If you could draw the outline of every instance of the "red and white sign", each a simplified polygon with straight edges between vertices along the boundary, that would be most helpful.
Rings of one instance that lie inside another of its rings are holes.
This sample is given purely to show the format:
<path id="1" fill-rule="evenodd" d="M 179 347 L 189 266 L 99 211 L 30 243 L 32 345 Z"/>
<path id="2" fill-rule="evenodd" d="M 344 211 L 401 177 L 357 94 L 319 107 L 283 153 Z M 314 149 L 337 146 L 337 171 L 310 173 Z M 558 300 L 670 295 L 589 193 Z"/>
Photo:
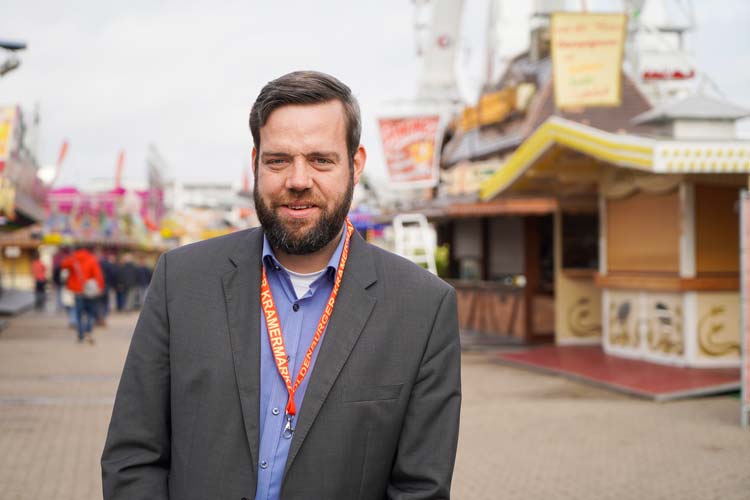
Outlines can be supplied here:
<path id="1" fill-rule="evenodd" d="M 403 187 L 416 188 L 432 187 L 438 184 L 438 166 L 436 153 L 439 147 L 440 117 L 436 115 L 421 116 L 382 118 L 378 120 L 381 140 L 390 181 L 395 185 Z"/>

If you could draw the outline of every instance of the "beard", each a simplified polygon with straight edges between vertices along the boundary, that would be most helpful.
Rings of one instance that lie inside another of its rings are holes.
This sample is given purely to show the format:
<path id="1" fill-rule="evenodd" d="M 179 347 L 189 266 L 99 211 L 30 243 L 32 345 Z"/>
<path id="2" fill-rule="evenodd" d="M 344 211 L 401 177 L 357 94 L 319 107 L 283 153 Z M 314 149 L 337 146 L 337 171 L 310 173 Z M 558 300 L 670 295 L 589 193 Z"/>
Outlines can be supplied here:
<path id="1" fill-rule="evenodd" d="M 261 197 L 258 190 L 257 173 L 255 177 L 253 196 L 257 215 L 268 241 L 273 248 L 291 255 L 304 255 L 313 253 L 322 249 L 340 233 L 352 202 L 354 184 L 353 179 L 353 172 L 350 172 L 347 188 L 345 192 L 332 208 L 323 208 L 324 203 L 312 203 L 322 211 L 317 221 L 310 229 L 304 230 L 305 221 L 292 219 L 284 222 L 276 213 L 273 207 L 268 205 Z M 285 202 L 298 201 L 316 201 L 309 190 L 303 191 L 289 191 L 286 198 Z"/>

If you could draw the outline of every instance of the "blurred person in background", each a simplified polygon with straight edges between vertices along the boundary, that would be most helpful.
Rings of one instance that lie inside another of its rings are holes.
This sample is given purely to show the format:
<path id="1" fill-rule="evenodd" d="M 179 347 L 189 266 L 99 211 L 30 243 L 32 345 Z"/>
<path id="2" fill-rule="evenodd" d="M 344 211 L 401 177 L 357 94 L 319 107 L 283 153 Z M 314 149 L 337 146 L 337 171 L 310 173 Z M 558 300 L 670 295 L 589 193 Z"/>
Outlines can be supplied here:
<path id="1" fill-rule="evenodd" d="M 53 257 L 52 264 L 52 281 L 55 289 L 56 311 L 60 312 L 64 310 L 68 311 L 68 307 L 64 306 L 62 296 L 66 286 L 67 276 L 63 278 L 61 274 L 62 269 L 61 264 L 64 259 L 70 254 L 70 249 L 67 247 L 61 246 Z"/>
<path id="2" fill-rule="evenodd" d="M 46 303 L 47 268 L 41 259 L 38 251 L 34 250 L 32 263 L 31 264 L 31 269 L 35 284 L 35 300 L 34 305 L 36 310 L 43 310 Z"/>
<path id="3" fill-rule="evenodd" d="M 133 260 L 133 255 L 128 253 L 123 256 L 122 263 L 118 271 L 118 287 L 122 294 L 122 308 L 119 310 L 132 310 L 136 308 L 137 296 L 138 273 L 137 268 Z"/>
<path id="4" fill-rule="evenodd" d="M 77 330 L 78 326 L 75 307 L 75 293 L 70 290 L 67 285 L 70 274 L 69 270 L 62 267 L 62 263 L 72 255 L 73 249 L 67 246 L 62 246 L 53 260 L 53 280 L 56 284 L 59 310 L 64 310 L 69 328 Z"/>
<path id="5" fill-rule="evenodd" d="M 102 272 L 104 280 L 104 288 L 98 302 L 97 312 L 98 310 L 97 324 L 101 326 L 105 326 L 107 317 L 110 310 L 110 291 L 116 286 L 117 280 L 117 274 L 116 269 L 105 252 L 99 248 L 96 252 L 96 256 Z"/>
<path id="6" fill-rule="evenodd" d="M 123 262 L 124 256 L 118 253 L 114 257 L 114 263 L 113 261 L 115 276 L 115 290 L 116 308 L 119 313 L 125 310 L 125 306 L 127 291 L 123 279 Z"/>
<path id="7" fill-rule="evenodd" d="M 97 307 L 99 299 L 104 288 L 104 281 L 102 272 L 97 259 L 87 247 L 80 247 L 62 262 L 61 267 L 68 271 L 67 289 L 74 294 L 74 306 L 79 343 L 86 340 L 90 343 L 94 343 L 92 333 L 93 325 L 97 318 Z"/>
<path id="8" fill-rule="evenodd" d="M 148 499 L 379 500 L 448 500 L 458 438 L 460 403 L 460 351 L 455 290 L 446 283 L 415 264 L 365 242 L 347 219 L 354 188 L 365 166 L 366 152 L 360 144 L 361 119 L 358 104 L 347 86 L 329 75 L 308 71 L 288 74 L 268 83 L 254 102 L 250 116 L 255 205 L 262 226 L 178 248 L 161 255 L 135 330 L 118 389 L 102 461 L 104 500 Z"/>
<path id="9" fill-rule="evenodd" d="M 109 252 L 106 256 L 111 274 L 108 278 L 105 274 L 105 280 L 109 279 L 108 287 L 110 291 L 107 299 L 108 309 L 111 313 L 113 301 L 114 299 L 114 307 L 116 308 L 118 303 L 117 300 L 117 289 L 119 282 L 119 259 L 116 251 Z"/>
<path id="10" fill-rule="evenodd" d="M 147 264 L 147 259 L 145 255 L 141 255 L 139 258 L 139 262 L 137 266 L 137 289 L 138 291 L 136 308 L 140 308 L 145 301 L 147 291 L 150 281 L 151 281 L 152 271 L 151 267 Z"/>

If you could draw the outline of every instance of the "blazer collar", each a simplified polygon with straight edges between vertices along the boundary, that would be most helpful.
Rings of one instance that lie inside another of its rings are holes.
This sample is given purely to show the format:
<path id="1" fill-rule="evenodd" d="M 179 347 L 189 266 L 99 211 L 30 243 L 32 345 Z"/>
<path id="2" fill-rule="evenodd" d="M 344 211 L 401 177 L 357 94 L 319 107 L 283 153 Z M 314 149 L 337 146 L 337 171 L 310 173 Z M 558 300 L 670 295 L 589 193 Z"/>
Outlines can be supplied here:
<path id="1" fill-rule="evenodd" d="M 350 244 L 350 253 L 345 272 L 345 278 L 348 276 L 357 281 L 360 286 L 365 289 L 368 288 L 377 281 L 377 277 L 373 259 L 369 246 L 356 230 L 352 236 Z"/>
<path id="2" fill-rule="evenodd" d="M 349 260 L 345 271 L 346 276 L 358 281 L 363 288 L 367 288 L 377 281 L 373 258 L 369 246 L 355 229 L 351 239 Z M 229 259 L 236 268 L 252 267 L 256 271 L 260 273 L 264 234 L 260 227 L 245 231 L 245 235 L 241 238 L 229 256 Z M 260 274 L 257 279 L 260 280 Z"/>
<path id="3" fill-rule="evenodd" d="M 261 257 L 263 234 L 260 229 L 248 230 L 239 241 L 229 258 L 235 267 L 222 276 L 233 361 L 247 440 L 251 455 L 253 475 L 257 475 L 259 440 L 260 357 L 260 306 L 252 307 L 251 305 L 260 303 Z"/>

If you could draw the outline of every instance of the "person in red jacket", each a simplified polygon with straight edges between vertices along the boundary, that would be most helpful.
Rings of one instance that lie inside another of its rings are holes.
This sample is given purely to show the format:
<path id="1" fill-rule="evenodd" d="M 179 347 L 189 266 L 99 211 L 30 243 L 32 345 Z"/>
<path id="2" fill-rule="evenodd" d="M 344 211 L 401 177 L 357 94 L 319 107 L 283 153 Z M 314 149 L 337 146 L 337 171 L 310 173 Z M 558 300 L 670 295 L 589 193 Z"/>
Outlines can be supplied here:
<path id="1" fill-rule="evenodd" d="M 33 255 L 33 260 L 31 264 L 31 269 L 35 282 L 35 301 L 34 306 L 36 310 L 43 310 L 45 306 L 46 298 L 47 272 L 47 268 L 41 259 L 38 251 L 34 250 Z"/>
<path id="2" fill-rule="evenodd" d="M 93 338 L 91 334 L 94 322 L 97 316 L 96 306 L 97 300 L 104 289 L 104 282 L 101 268 L 95 256 L 86 247 L 79 247 L 75 252 L 62 261 L 61 267 L 68 270 L 67 288 L 75 294 L 75 309 L 79 343 L 86 339 L 93 344 Z"/>

